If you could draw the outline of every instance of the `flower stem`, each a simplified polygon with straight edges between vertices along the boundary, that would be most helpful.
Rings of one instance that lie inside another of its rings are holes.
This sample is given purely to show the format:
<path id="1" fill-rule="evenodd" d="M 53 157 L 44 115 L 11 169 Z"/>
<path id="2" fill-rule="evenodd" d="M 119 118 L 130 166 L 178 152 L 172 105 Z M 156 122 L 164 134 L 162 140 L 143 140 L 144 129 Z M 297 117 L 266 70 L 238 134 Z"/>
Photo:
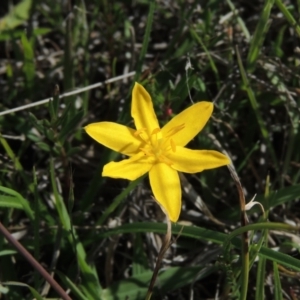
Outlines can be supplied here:
<path id="1" fill-rule="evenodd" d="M 161 263 L 163 259 L 164 255 L 168 249 L 170 245 L 171 235 L 171 222 L 166 214 L 167 218 L 167 232 L 165 236 L 165 238 L 160 250 L 152 276 L 145 300 L 150 300 L 152 295 L 155 283 L 157 278 Z"/>

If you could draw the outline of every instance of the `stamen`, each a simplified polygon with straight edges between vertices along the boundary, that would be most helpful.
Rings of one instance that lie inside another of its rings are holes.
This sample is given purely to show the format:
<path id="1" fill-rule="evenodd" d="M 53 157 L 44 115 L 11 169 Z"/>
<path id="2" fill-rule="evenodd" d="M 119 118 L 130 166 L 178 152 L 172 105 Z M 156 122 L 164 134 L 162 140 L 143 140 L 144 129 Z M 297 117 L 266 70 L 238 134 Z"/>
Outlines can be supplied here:
<path id="1" fill-rule="evenodd" d="M 154 156 L 154 154 L 152 152 L 145 148 L 140 148 L 140 149 L 145 155 L 150 156 Z"/>
<path id="2" fill-rule="evenodd" d="M 152 131 L 151 135 L 150 140 L 151 138 L 152 144 L 155 148 L 159 148 L 160 147 L 163 140 L 163 138 L 162 133 L 160 128 L 156 128 Z"/>
<path id="3" fill-rule="evenodd" d="M 134 133 L 134 136 L 138 136 L 142 133 L 145 132 L 146 128 L 142 128 L 138 130 L 137 129 Z"/>
<path id="4" fill-rule="evenodd" d="M 151 134 L 151 135 L 158 134 L 156 133 L 160 132 L 160 128 L 157 128 L 153 130 Z"/>
<path id="5" fill-rule="evenodd" d="M 146 130 L 147 130 L 146 128 L 143 128 L 139 129 L 134 132 L 134 136 L 138 137 L 144 142 L 148 144 L 149 142 L 149 138 Z"/>
<path id="6" fill-rule="evenodd" d="M 167 165 L 171 166 L 173 164 L 171 160 L 170 160 L 166 157 L 164 155 L 160 155 L 158 158 L 160 162 L 166 163 Z"/>
<path id="7" fill-rule="evenodd" d="M 166 138 L 167 138 L 175 134 L 183 129 L 184 129 L 185 125 L 184 123 L 180 125 L 174 127 L 169 130 L 167 135 Z"/>
<path id="8" fill-rule="evenodd" d="M 172 139 L 170 139 L 170 141 L 171 147 L 173 152 L 176 152 L 176 145 Z"/>

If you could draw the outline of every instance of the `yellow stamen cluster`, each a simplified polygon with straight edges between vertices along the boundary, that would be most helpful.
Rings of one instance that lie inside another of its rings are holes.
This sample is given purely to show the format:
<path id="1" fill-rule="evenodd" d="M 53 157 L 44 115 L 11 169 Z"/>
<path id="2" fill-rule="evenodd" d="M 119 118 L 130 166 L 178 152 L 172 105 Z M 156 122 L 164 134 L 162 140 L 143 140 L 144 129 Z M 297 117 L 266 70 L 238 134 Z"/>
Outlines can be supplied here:
<path id="1" fill-rule="evenodd" d="M 164 137 L 160 128 L 155 128 L 151 133 L 149 138 L 146 129 L 143 128 L 136 131 L 134 135 L 140 138 L 144 143 L 140 150 L 147 156 L 155 158 L 156 161 L 162 162 L 171 165 L 172 163 L 168 158 L 168 152 L 171 151 L 176 152 L 176 145 L 174 141 L 170 137 L 176 133 L 184 128 L 184 124 L 173 127 L 168 133 L 166 137 Z"/>

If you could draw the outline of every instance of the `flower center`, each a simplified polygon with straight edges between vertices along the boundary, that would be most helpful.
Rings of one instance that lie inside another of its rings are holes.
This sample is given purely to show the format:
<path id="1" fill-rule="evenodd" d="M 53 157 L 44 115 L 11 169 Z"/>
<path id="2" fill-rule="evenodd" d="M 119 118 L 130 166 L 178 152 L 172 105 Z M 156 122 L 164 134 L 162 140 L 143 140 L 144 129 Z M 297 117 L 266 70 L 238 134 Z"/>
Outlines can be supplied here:
<path id="1" fill-rule="evenodd" d="M 147 156 L 154 158 L 154 162 L 162 162 L 171 165 L 172 163 L 168 157 L 168 153 L 172 151 L 172 152 L 176 152 L 176 145 L 171 137 L 179 131 L 184 128 L 184 124 L 171 128 L 164 137 L 160 128 L 154 128 L 149 136 L 147 129 L 145 128 L 140 129 L 135 132 L 135 136 L 138 136 L 143 142 L 143 146 L 139 149 Z"/>

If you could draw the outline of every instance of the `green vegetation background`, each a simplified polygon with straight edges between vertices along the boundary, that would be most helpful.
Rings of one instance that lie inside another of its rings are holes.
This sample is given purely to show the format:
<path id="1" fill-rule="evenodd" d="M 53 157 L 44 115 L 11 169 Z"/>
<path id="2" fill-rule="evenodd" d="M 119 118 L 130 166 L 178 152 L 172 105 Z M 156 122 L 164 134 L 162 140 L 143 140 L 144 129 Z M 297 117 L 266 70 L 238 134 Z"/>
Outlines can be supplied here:
<path id="1" fill-rule="evenodd" d="M 215 105 L 214 114 L 202 133 L 191 142 L 190 148 L 223 150 L 229 154 L 240 178 L 248 202 L 256 194 L 256 201 L 262 203 L 268 216 L 266 221 L 258 205 L 248 211 L 250 242 L 250 269 L 247 299 L 299 299 L 299 238 L 295 228 L 286 225 L 296 225 L 299 220 L 300 134 L 299 125 L 300 0 L 267 0 L 147 1 L 67 0 L 33 0 L 0 1 L 0 219 L 3 224 L 57 280 L 73 299 L 144 299 L 166 228 L 162 211 L 152 199 L 147 178 L 131 182 L 100 177 L 103 164 L 121 157 L 90 139 L 82 129 L 88 123 L 107 120 L 131 126 L 130 110 L 131 90 L 134 80 L 142 83 L 152 95 L 156 111 L 162 124 L 193 102 L 210 99 Z M 192 175 L 182 175 L 183 205 L 179 224 L 173 224 L 174 241 L 166 255 L 157 282 L 153 299 L 237 299 L 241 297 L 241 256 L 239 239 L 230 237 L 240 233 L 238 193 L 226 167 Z M 56 299 L 57 295 L 20 254 L 0 234 L 0 299 Z M 124 77 L 85 91 L 79 89 L 120 75 Z M 54 101 L 27 108 L 23 106 L 54 96 Z M 76 90 L 76 95 L 59 99 L 57 95 Z"/>

